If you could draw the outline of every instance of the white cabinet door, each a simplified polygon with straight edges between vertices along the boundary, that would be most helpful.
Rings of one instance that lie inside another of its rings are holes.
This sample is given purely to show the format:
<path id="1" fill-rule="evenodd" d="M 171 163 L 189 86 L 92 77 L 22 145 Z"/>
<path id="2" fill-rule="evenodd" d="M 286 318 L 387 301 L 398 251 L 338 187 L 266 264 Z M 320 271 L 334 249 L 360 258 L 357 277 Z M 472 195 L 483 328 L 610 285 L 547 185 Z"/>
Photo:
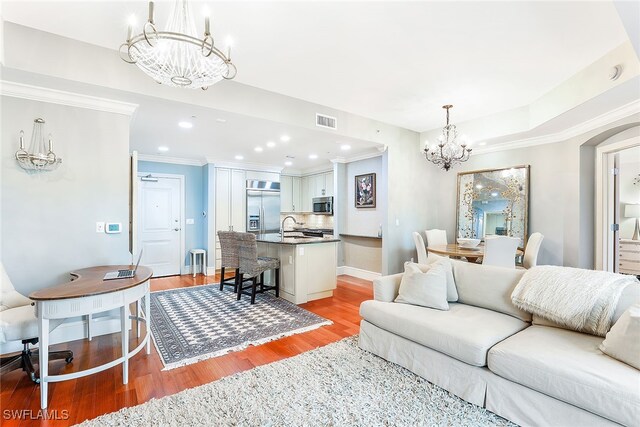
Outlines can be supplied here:
<path id="1" fill-rule="evenodd" d="M 232 170 L 230 193 L 231 223 L 232 231 L 243 232 L 246 230 L 246 174 L 244 170 Z"/>
<path id="2" fill-rule="evenodd" d="M 324 175 L 325 187 L 325 196 L 334 196 L 334 181 L 333 172 L 329 172 Z"/>
<path id="3" fill-rule="evenodd" d="M 294 212 L 293 191 L 293 177 L 289 176 L 282 175 L 280 178 L 280 208 L 281 212 Z"/>
<path id="4" fill-rule="evenodd" d="M 323 197 L 325 194 L 325 187 L 324 176 L 325 175 L 321 174 L 319 175 L 315 175 L 312 177 L 314 182 L 314 190 L 312 198 L 315 197 Z"/>
<path id="5" fill-rule="evenodd" d="M 301 204 L 303 212 L 311 212 L 312 208 L 313 186 L 313 182 L 309 176 L 306 176 L 301 178 Z"/>
<path id="6" fill-rule="evenodd" d="M 231 224 L 230 190 L 231 184 L 231 169 L 216 168 L 215 200 L 215 227 L 216 231 L 229 231 Z"/>
<path id="7" fill-rule="evenodd" d="M 302 211 L 301 194 L 301 177 L 292 177 L 292 212 L 298 212 Z"/>

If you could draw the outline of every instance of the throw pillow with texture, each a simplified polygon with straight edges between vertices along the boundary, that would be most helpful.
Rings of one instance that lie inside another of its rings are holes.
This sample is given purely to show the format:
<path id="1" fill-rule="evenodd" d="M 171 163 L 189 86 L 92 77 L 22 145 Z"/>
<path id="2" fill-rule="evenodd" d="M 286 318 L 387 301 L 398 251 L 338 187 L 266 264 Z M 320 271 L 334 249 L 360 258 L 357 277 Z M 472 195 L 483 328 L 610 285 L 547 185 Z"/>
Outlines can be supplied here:
<path id="1" fill-rule="evenodd" d="M 395 302 L 422 306 L 442 310 L 448 310 L 449 306 L 447 300 L 447 288 L 446 271 L 444 265 L 432 265 L 426 272 L 422 272 L 417 264 L 407 262 L 405 265 L 405 272 L 402 278 L 399 289 L 399 293 L 395 300 Z"/>
<path id="2" fill-rule="evenodd" d="M 600 350 L 611 357 L 634 367 L 640 370 L 640 304 L 634 304 L 626 310 L 620 318 L 606 335 L 605 339 L 599 346 Z"/>
<path id="3" fill-rule="evenodd" d="M 425 272 L 434 265 L 442 265 L 445 267 L 445 271 L 447 280 L 447 302 L 456 302 L 459 298 L 454 278 L 452 265 L 450 259 L 447 257 L 441 257 L 434 254 L 430 254 L 427 260 L 427 264 L 419 264 L 420 269 Z"/>

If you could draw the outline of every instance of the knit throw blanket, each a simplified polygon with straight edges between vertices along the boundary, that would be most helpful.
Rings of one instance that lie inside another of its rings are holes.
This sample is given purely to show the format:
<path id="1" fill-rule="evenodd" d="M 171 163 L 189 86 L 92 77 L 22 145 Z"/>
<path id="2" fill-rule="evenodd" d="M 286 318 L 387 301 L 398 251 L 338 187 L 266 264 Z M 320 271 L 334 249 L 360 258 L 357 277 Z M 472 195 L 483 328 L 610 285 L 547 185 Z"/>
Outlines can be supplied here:
<path id="1" fill-rule="evenodd" d="M 532 313 L 570 329 L 599 336 L 605 336 L 611 325 L 611 321 L 620 296 L 625 287 L 637 280 L 632 276 L 628 276 L 606 272 L 564 267 L 548 266 L 538 266 L 527 271 L 516 286 L 511 296 L 513 304 L 517 307 L 528 312 Z"/>

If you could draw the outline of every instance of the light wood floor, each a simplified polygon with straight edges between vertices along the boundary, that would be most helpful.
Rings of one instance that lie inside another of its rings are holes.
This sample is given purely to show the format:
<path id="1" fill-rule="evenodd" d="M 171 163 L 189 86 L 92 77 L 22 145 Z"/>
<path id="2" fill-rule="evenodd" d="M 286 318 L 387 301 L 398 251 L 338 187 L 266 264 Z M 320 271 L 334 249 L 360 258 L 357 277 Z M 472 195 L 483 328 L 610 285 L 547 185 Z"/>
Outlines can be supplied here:
<path id="1" fill-rule="evenodd" d="M 153 345 L 150 356 L 142 351 L 130 360 L 129 384 L 122 385 L 122 367 L 118 366 L 94 375 L 49 385 L 49 411 L 57 411 L 58 417 L 68 410 L 68 419 L 63 421 L 29 420 L 29 413 L 23 415 L 23 419 L 9 419 L 7 411 L 28 410 L 32 418 L 39 414 L 39 387 L 31 382 L 19 369 L 0 378 L 0 426 L 13 426 L 52 425 L 56 426 L 71 425 L 125 407 L 137 405 L 151 399 L 173 394 L 185 389 L 199 386 L 229 375 L 296 355 L 358 333 L 360 320 L 359 307 L 361 302 L 372 298 L 372 287 L 371 282 L 347 276 L 338 276 L 338 285 L 333 297 L 310 302 L 300 306 L 333 321 L 334 323 L 309 332 L 280 339 L 269 343 L 168 371 L 162 371 L 163 365 Z M 74 352 L 75 360 L 67 366 L 63 361 L 50 362 L 50 374 L 59 374 L 72 372 L 101 364 L 120 356 L 120 346 L 119 333 L 95 338 L 91 342 L 84 340 L 52 346 L 50 350 L 69 349 Z M 207 277 L 199 275 L 195 278 L 186 276 L 152 279 L 152 291 L 183 287 L 188 287 L 217 282 L 217 277 Z M 137 339 L 131 338 L 130 349 L 136 345 Z"/>

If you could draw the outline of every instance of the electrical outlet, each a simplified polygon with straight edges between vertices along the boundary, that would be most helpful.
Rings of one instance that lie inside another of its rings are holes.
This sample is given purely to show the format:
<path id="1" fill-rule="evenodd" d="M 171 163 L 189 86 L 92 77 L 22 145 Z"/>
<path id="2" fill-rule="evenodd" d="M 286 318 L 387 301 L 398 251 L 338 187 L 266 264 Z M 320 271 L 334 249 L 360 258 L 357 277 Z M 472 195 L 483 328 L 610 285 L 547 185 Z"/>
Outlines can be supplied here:
<path id="1" fill-rule="evenodd" d="M 105 222 L 96 222 L 96 233 L 104 233 L 105 231 Z"/>
<path id="2" fill-rule="evenodd" d="M 186 225 L 194 225 L 194 219 L 192 218 L 187 218 L 186 221 Z"/>

